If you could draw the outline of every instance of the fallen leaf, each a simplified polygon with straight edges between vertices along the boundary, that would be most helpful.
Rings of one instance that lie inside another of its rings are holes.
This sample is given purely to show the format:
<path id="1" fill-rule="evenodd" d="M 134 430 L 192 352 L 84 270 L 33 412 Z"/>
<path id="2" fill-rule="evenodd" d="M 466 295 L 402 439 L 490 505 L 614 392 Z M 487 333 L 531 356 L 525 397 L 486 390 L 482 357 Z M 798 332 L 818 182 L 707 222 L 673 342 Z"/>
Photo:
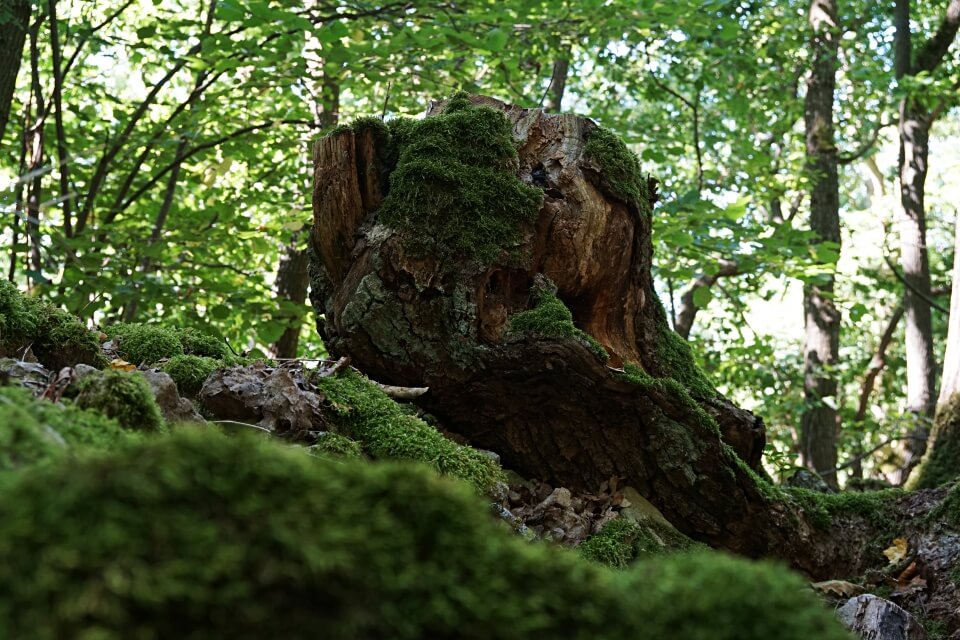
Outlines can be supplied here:
<path id="1" fill-rule="evenodd" d="M 809 585 L 817 592 L 838 597 L 851 598 L 866 592 L 862 586 L 842 580 L 829 580 Z"/>
<path id="2" fill-rule="evenodd" d="M 127 372 L 134 371 L 137 369 L 136 365 L 130 363 L 118 358 L 113 360 L 110 364 L 111 368 L 115 370 L 123 371 Z"/>
<path id="3" fill-rule="evenodd" d="M 920 593 L 926 590 L 928 581 L 918 576 L 912 579 L 908 584 L 899 586 L 893 591 L 892 596 L 906 596 Z"/>
<path id="4" fill-rule="evenodd" d="M 892 546 L 883 551 L 883 554 L 889 559 L 889 564 L 894 565 L 902 561 L 906 558 L 908 550 L 908 543 L 906 539 L 901 537 L 902 538 L 895 538 L 892 542 Z"/>

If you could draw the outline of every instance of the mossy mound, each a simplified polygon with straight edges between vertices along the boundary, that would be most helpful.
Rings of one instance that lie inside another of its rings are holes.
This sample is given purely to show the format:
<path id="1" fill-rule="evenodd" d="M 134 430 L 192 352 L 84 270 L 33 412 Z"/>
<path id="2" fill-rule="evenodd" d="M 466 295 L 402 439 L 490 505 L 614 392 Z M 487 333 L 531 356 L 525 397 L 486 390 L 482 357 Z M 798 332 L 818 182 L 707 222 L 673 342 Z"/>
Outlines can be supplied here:
<path id="1" fill-rule="evenodd" d="M 481 501 L 465 485 L 442 480 L 425 469 L 407 466 L 314 460 L 293 449 L 258 439 L 225 437 L 210 433 L 183 433 L 155 440 L 107 457 L 80 459 L 19 474 L 0 499 L 0 637 L 44 640 L 71 637 L 107 639 L 134 638 L 511 638 L 526 637 L 793 640 L 848 638 L 797 578 L 778 567 L 704 554 L 667 558 L 621 574 L 586 563 L 564 550 L 526 543 L 500 528 L 489 518 Z"/>
<path id="2" fill-rule="evenodd" d="M 37 359 L 48 368 L 54 370 L 81 363 L 99 367 L 105 366 L 107 362 L 101 350 L 98 334 L 90 330 L 76 317 L 45 301 L 23 295 L 11 283 L 4 281 L 0 283 L 0 355 L 22 355 L 22 350 L 29 346 Z"/>
<path id="3" fill-rule="evenodd" d="M 619 517 L 605 524 L 600 531 L 589 538 L 579 546 L 578 550 L 583 557 L 617 569 L 624 569 L 639 558 L 673 551 L 684 551 L 697 548 L 706 548 L 669 526 L 649 520 L 641 524 L 624 517 Z"/>
<path id="4" fill-rule="evenodd" d="M 346 437 L 335 433 L 327 432 L 322 434 L 316 442 L 308 448 L 311 454 L 323 457 L 358 459 L 363 459 L 363 454 L 362 449 L 359 443 Z"/>
<path id="5" fill-rule="evenodd" d="M 862 517 L 880 532 L 896 527 L 894 503 L 905 494 L 901 489 L 890 489 L 878 491 L 851 491 L 829 494 L 796 487 L 788 487 L 783 490 L 784 497 L 802 507 L 814 524 L 825 529 L 830 527 L 836 517 L 853 516 Z"/>
<path id="6" fill-rule="evenodd" d="M 960 477 L 960 394 L 955 394 L 945 403 L 938 407 L 927 453 L 918 469 L 914 473 L 909 485 L 910 489 L 924 489 L 937 487 Z"/>
<path id="7" fill-rule="evenodd" d="M 185 354 L 177 330 L 157 325 L 129 324 L 122 323 L 108 327 L 106 332 L 115 343 L 118 354 L 125 360 L 134 364 L 152 364 L 164 359 Z"/>
<path id="8" fill-rule="evenodd" d="M 229 354 L 224 343 L 216 337 L 193 328 L 180 329 L 157 325 L 147 325 L 136 323 L 119 323 L 106 328 L 107 334 L 116 341 L 118 354 L 129 362 L 136 364 L 153 364 L 169 358 L 184 355 L 212 358 L 218 360 L 228 358 Z"/>
<path id="9" fill-rule="evenodd" d="M 601 359 L 605 361 L 610 357 L 599 341 L 575 326 L 571 312 L 561 300 L 554 293 L 549 286 L 535 286 L 532 292 L 532 298 L 535 305 L 532 309 L 515 314 L 510 318 L 509 333 L 529 333 L 546 337 L 573 337 L 583 342 Z"/>
<path id="10" fill-rule="evenodd" d="M 535 221 L 542 201 L 542 191 L 521 182 L 516 175 L 518 160 L 510 123 L 500 111 L 486 107 L 473 106 L 462 94 L 450 100 L 442 113 L 419 121 L 400 121 L 389 125 L 391 153 L 398 158 L 389 179 L 389 191 L 377 214 L 379 221 L 402 232 L 405 244 L 413 253 L 444 258 L 462 255 L 484 261 L 495 260 L 502 251 L 515 247 L 520 239 L 521 225 Z"/>
<path id="11" fill-rule="evenodd" d="M 140 374 L 117 371 L 106 371 L 87 375 L 77 383 L 78 393 L 75 401 L 78 407 L 95 411 L 115 419 L 124 427 L 147 432 L 155 432 L 164 429 L 164 422 L 149 383 Z"/>
<path id="12" fill-rule="evenodd" d="M 321 378 L 316 382 L 327 400 L 333 403 L 342 420 L 342 430 L 360 443 L 366 453 L 377 459 L 395 459 L 428 463 L 441 473 L 465 480 L 482 492 L 489 492 L 504 478 L 500 467 L 490 458 L 470 447 L 457 444 L 417 417 L 408 413 L 367 379 L 351 370 L 340 375 Z"/>
<path id="13" fill-rule="evenodd" d="M 161 368 L 165 372 L 172 378 L 177 385 L 179 393 L 183 396 L 190 397 L 196 396 L 211 373 L 221 365 L 219 361 L 210 357 L 190 355 L 178 355 L 169 359 Z"/>
<path id="14" fill-rule="evenodd" d="M 100 414 L 82 410 L 72 405 L 56 404 L 34 398 L 28 390 L 20 387 L 0 387 L 0 472 L 58 459 L 75 452 L 85 450 L 108 450 L 135 439 L 134 435 L 120 427 L 117 422 Z"/>

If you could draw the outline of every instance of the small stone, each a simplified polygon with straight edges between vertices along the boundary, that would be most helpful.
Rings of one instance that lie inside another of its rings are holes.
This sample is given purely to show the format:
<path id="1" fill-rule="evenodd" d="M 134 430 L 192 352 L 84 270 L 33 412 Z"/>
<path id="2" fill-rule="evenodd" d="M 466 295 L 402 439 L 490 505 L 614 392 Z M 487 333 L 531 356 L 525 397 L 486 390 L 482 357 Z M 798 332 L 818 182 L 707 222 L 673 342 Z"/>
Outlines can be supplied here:
<path id="1" fill-rule="evenodd" d="M 181 397 L 178 392 L 176 384 L 167 373 L 155 369 L 137 372 L 144 377 L 150 385 L 162 414 L 167 423 L 188 422 L 204 423 L 203 418 L 197 413 L 193 404 L 187 399 Z"/>
<path id="2" fill-rule="evenodd" d="M 570 491 L 567 488 L 561 487 L 554 490 L 553 494 L 555 497 L 554 503 L 565 509 L 570 509 L 572 502 L 572 496 Z"/>

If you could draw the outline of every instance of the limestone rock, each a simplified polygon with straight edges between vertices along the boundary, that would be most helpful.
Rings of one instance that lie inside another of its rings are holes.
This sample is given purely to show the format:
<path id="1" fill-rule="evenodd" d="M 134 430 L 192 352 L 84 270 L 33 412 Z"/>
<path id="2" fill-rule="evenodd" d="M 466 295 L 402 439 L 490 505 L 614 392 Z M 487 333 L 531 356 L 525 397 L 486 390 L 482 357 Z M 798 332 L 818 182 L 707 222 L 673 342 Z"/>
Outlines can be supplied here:
<path id="1" fill-rule="evenodd" d="M 871 594 L 865 594 L 850 599 L 837 610 L 837 616 L 844 625 L 864 640 L 926 640 L 927 633 L 911 614 L 892 602 Z"/>

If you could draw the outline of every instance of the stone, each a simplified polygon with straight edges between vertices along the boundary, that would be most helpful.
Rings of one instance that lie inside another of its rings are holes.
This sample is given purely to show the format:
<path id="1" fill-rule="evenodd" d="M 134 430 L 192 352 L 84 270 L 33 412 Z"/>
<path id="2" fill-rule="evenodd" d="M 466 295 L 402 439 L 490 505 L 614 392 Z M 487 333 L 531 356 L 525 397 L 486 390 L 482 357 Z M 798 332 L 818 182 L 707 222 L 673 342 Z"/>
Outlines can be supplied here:
<path id="1" fill-rule="evenodd" d="M 205 423 L 204 419 L 198 414 L 193 404 L 187 399 L 181 397 L 178 392 L 176 384 L 168 374 L 155 369 L 151 369 L 137 372 L 144 377 L 150 385 L 165 421 L 169 423 L 188 422 Z"/>
<path id="2" fill-rule="evenodd" d="M 923 628 L 910 613 L 892 602 L 871 594 L 865 594 L 849 599 L 835 612 L 843 625 L 864 640 L 926 640 L 927 634 Z"/>

